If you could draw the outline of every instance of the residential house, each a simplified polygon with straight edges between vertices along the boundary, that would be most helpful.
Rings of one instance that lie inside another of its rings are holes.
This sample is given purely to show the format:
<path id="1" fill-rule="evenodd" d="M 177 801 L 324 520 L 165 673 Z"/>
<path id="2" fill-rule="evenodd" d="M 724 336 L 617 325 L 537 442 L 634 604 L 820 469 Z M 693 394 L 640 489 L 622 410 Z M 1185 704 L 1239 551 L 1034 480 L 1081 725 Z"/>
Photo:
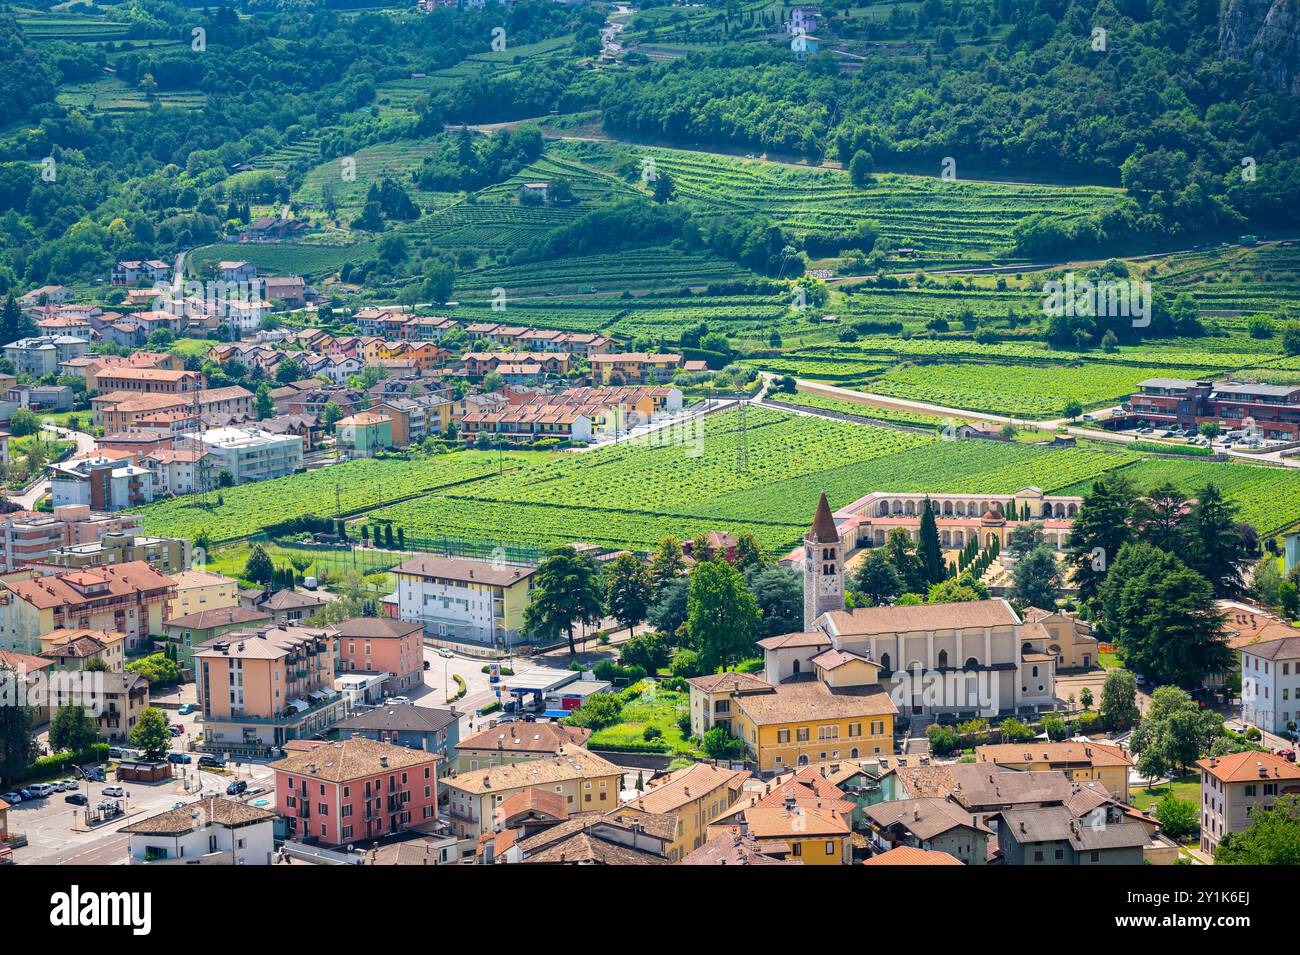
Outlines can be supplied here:
<path id="1" fill-rule="evenodd" d="M 868 808 L 864 811 L 871 824 L 873 842 L 878 851 L 883 852 L 901 846 L 943 852 L 968 865 L 983 865 L 987 863 L 989 841 L 992 834 L 989 828 L 957 804 L 947 799 L 935 797 L 884 801 Z"/>
<path id="2" fill-rule="evenodd" d="M 1240 648 L 1242 720 L 1267 732 L 1281 734 L 1292 732 L 1300 721 L 1300 630 L 1281 624 L 1268 630 L 1268 634 L 1285 634 Z"/>
<path id="3" fill-rule="evenodd" d="M 55 506 L 83 505 L 97 511 L 114 511 L 150 503 L 154 497 L 152 473 L 148 470 L 97 452 L 89 457 L 48 465 L 52 501 Z"/>
<path id="4" fill-rule="evenodd" d="M 173 619 L 208 610 L 217 610 L 239 606 L 237 581 L 219 574 L 201 569 L 189 569 L 171 575 L 177 591 L 168 606 L 168 617 Z"/>
<path id="5" fill-rule="evenodd" d="M 962 865 L 962 862 L 945 852 L 920 849 L 905 845 L 901 845 L 863 861 L 862 865 Z"/>
<path id="6" fill-rule="evenodd" d="M 1280 795 L 1300 795 L 1300 767 L 1271 753 L 1247 751 L 1218 757 L 1209 757 L 1196 762 L 1201 771 L 1201 805 L 1200 849 L 1212 856 L 1226 834 L 1245 830 L 1251 825 L 1253 812 L 1274 805 Z"/>
<path id="7" fill-rule="evenodd" d="M 130 864 L 164 864 L 271 865 L 274 852 L 274 812 L 231 798 L 209 796 L 122 827 L 119 831 L 129 836 L 128 855 Z"/>
<path id="8" fill-rule="evenodd" d="M 96 724 L 100 738 L 109 743 L 127 741 L 140 716 L 150 703 L 149 683 L 146 677 L 130 672 L 95 673 L 89 687 L 77 682 L 50 681 L 50 707 L 52 712 L 69 703 L 82 704 Z M 90 692 L 92 696 L 88 702 L 85 693 Z"/>
<path id="9" fill-rule="evenodd" d="M 687 679 L 691 720 L 691 735 L 701 737 L 715 726 L 721 726 L 730 735 L 737 735 L 733 725 L 735 714 L 734 695 L 739 692 L 754 691 L 765 691 L 771 687 L 766 681 L 752 674 L 737 670 Z"/>
<path id="10" fill-rule="evenodd" d="M 625 353 L 609 353 L 588 355 L 593 378 L 603 385 L 653 384 L 670 381 L 683 362 L 681 354 Z"/>
<path id="11" fill-rule="evenodd" d="M 445 780 L 449 796 L 448 811 L 454 832 L 460 837 L 475 839 L 492 830 L 497 807 L 515 792 L 530 788 L 542 788 L 563 796 L 570 813 L 607 810 L 618 807 L 623 772 L 621 768 L 584 749 L 565 746 L 556 757 L 544 757 L 515 764 L 502 764 L 451 775 Z"/>
<path id="12" fill-rule="evenodd" d="M 338 420 L 335 429 L 337 447 L 357 456 L 370 457 L 380 450 L 394 447 L 392 420 L 388 415 L 374 411 L 363 411 Z"/>
<path id="13" fill-rule="evenodd" d="M 271 615 L 274 622 L 281 626 L 292 625 L 311 619 L 327 602 L 319 596 L 286 588 L 276 591 L 257 602 L 256 608 Z"/>
<path id="14" fill-rule="evenodd" d="M 63 335 L 53 335 L 21 339 L 4 346 L 4 357 L 11 362 L 15 374 L 29 376 L 35 380 L 50 374 L 57 374 L 61 362 L 86 354 L 89 343 L 86 339 Z"/>
<path id="15" fill-rule="evenodd" d="M 670 862 L 677 862 L 706 842 L 709 825 L 720 815 L 728 810 L 741 794 L 743 785 L 749 774 L 743 771 L 728 770 L 708 763 L 696 763 L 669 774 L 661 780 L 651 782 L 643 794 L 625 804 L 622 808 L 625 813 L 645 813 L 670 816 L 677 820 L 673 838 L 668 847 L 667 856 Z"/>
<path id="16" fill-rule="evenodd" d="M 1091 741 L 1085 742 L 1070 741 L 1060 742 L 1033 740 L 1026 743 L 998 744 L 978 746 L 975 751 L 977 763 L 998 765 L 1003 768 L 1027 771 L 1057 771 L 1065 773 L 1069 779 L 1076 781 L 1094 780 L 1102 783 L 1113 796 L 1123 802 L 1129 800 L 1129 775 L 1134 761 L 1120 746 Z"/>
<path id="17" fill-rule="evenodd" d="M 668 847 L 675 818 L 615 809 L 605 813 L 582 813 L 516 842 L 512 849 L 518 853 L 518 861 L 524 864 L 562 865 L 669 865 Z M 499 836 L 494 841 L 498 847 L 502 842 Z"/>
<path id="18" fill-rule="evenodd" d="M 1064 807 L 1009 810 L 1002 812 L 997 832 L 998 850 L 1005 865 L 1142 865 L 1143 851 L 1149 839 L 1147 831 L 1140 823 L 1128 822 L 1100 825 L 1087 825 Z"/>
<path id="19" fill-rule="evenodd" d="M 680 863 L 684 865 L 705 865 L 714 866 L 802 864 L 799 860 L 790 858 L 788 848 L 770 842 L 764 843 L 750 837 L 728 832 L 720 832 L 713 835 L 700 847 L 683 858 Z"/>
<path id="20" fill-rule="evenodd" d="M 243 484 L 285 476 L 302 469 L 303 441 L 298 435 L 274 434 L 257 427 L 222 427 L 209 430 L 187 439 L 205 452 L 210 462 L 206 467 L 214 474 L 228 473 L 234 484 Z"/>
<path id="21" fill-rule="evenodd" d="M 57 670 L 87 670 L 92 664 L 101 665 L 105 672 L 123 672 L 125 668 L 127 635 L 121 632 L 84 629 L 58 629 L 41 637 L 41 656 L 50 661 Z"/>
<path id="22" fill-rule="evenodd" d="M 425 707 L 412 704 L 395 704 L 389 703 L 356 714 L 336 725 L 341 738 L 359 735 L 374 740 L 437 754 L 443 761 L 442 765 L 450 767 L 454 749 L 459 739 L 459 714 L 453 710 Z"/>
<path id="23" fill-rule="evenodd" d="M 198 610 L 180 615 L 174 613 L 166 622 L 166 639 L 177 646 L 176 658 L 184 670 L 194 670 L 194 648 L 228 632 L 236 630 L 244 630 L 270 624 L 272 619 L 268 613 L 238 606 L 225 606 L 216 608 Z"/>
<path id="24" fill-rule="evenodd" d="M 42 726 L 50 721 L 50 711 L 46 689 L 54 662 L 47 658 L 0 649 L 0 693 L 17 692 L 20 684 L 25 693 L 34 726 Z M 0 841 L 4 838 L 0 827 Z"/>
<path id="25" fill-rule="evenodd" d="M 571 751 L 583 747 L 591 734 L 590 729 L 553 722 L 545 723 L 503 722 L 474 734 L 455 744 L 455 771 L 464 773 L 500 765 L 511 765 L 532 760 L 557 757 L 566 749 Z"/>

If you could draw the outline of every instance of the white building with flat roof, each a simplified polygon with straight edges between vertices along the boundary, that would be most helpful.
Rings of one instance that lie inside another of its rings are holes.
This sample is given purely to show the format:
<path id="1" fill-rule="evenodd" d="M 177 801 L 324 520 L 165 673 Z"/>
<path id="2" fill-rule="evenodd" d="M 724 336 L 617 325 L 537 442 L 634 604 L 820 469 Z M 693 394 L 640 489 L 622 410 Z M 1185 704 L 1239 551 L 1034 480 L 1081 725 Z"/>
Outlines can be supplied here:
<path id="1" fill-rule="evenodd" d="M 254 427 L 222 427 L 209 430 L 198 435 L 187 436 L 186 441 L 207 451 L 204 468 L 215 481 L 222 471 L 229 471 L 236 485 L 270 479 L 292 474 L 303 467 L 303 439 L 296 435 L 279 435 Z"/>

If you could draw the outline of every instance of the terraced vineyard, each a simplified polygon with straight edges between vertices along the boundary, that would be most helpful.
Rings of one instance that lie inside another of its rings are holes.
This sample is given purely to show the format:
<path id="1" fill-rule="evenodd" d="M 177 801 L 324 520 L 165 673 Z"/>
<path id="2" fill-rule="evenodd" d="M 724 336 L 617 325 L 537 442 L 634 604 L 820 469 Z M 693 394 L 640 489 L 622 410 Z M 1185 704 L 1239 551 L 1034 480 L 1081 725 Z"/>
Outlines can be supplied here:
<path id="1" fill-rule="evenodd" d="M 460 202 L 438 211 L 402 228 L 402 232 L 414 239 L 453 249 L 466 248 L 504 250 L 521 248 L 583 214 L 577 208 L 546 206 L 531 207 L 496 203 L 476 203 Z"/>
<path id="2" fill-rule="evenodd" d="M 345 263 L 359 261 L 374 253 L 374 242 L 365 241 L 344 245 L 333 245 L 299 242 L 267 243 L 247 243 L 236 246 L 221 243 L 197 248 L 189 259 L 188 267 L 192 270 L 199 270 L 218 261 L 231 258 L 232 254 L 257 266 L 259 271 L 276 275 L 301 275 L 308 279 L 319 278 L 337 271 Z"/>
<path id="3" fill-rule="evenodd" d="M 409 174 L 418 168 L 425 157 L 434 151 L 436 144 L 433 137 L 384 143 L 358 150 L 348 157 L 355 161 L 355 178 L 346 181 L 342 175 L 342 159 L 334 159 L 313 167 L 295 194 L 296 200 L 318 207 L 322 206 L 326 187 L 333 190 L 335 203 L 342 210 L 359 210 L 371 185 L 386 177 L 400 181 L 417 204 L 423 209 L 447 207 L 461 199 L 457 194 L 431 192 L 417 189 L 409 182 Z"/>
<path id="4" fill-rule="evenodd" d="M 547 156 L 567 158 L 592 172 L 613 175 L 625 164 L 649 157 L 675 180 L 677 199 L 707 213 L 762 212 L 799 235 L 820 235 L 854 230 L 869 219 L 879 223 L 882 235 L 924 251 L 955 259 L 979 260 L 1004 253 L 1011 243 L 1011 226 L 1029 214 L 1048 212 L 1068 218 L 1090 214 L 1120 201 L 1121 191 L 1104 187 L 1069 187 L 965 181 L 944 181 L 938 178 L 882 174 L 867 189 L 853 186 L 844 171 L 817 169 L 676 150 L 571 140 L 554 143 Z"/>
<path id="5" fill-rule="evenodd" d="M 772 328 L 780 329 L 782 336 L 799 327 L 787 308 L 784 299 L 760 296 L 637 297 L 626 299 L 618 295 L 597 295 L 563 298 L 524 298 L 508 301 L 505 313 L 491 310 L 488 297 L 470 292 L 452 313 L 458 319 L 469 321 L 502 321 L 504 316 L 512 323 L 574 331 L 603 331 L 629 339 L 644 335 L 672 342 L 686 329 L 705 321 L 711 328 L 739 335 L 741 340 L 764 345 Z"/>
<path id="6" fill-rule="evenodd" d="M 567 257 L 559 260 L 506 266 L 492 266 L 459 275 L 457 281 L 457 290 L 483 291 L 498 287 L 506 289 L 508 295 L 534 295 L 538 293 L 595 289 L 605 292 L 656 288 L 705 285 L 714 282 L 757 281 L 758 277 L 728 260 L 712 255 L 683 251 L 668 246 L 626 250 L 616 253 Z"/>

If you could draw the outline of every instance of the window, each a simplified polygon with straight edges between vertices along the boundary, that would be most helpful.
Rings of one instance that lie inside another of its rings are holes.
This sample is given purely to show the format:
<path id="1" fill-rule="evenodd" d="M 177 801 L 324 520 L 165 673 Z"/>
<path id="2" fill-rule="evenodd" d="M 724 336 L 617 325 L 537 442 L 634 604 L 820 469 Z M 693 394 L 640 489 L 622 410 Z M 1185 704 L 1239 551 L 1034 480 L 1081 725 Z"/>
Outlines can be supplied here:
<path id="1" fill-rule="evenodd" d="M 797 729 L 797 741 L 801 742 L 805 742 L 809 740 L 809 729 L 806 727 L 801 727 Z"/>
<path id="2" fill-rule="evenodd" d="M 831 740 L 839 738 L 839 726 L 832 724 L 826 724 L 818 726 L 818 736 L 819 740 Z"/>
<path id="3" fill-rule="evenodd" d="M 790 730 L 787 728 L 783 729 L 778 729 L 777 734 L 777 742 L 781 744 L 788 744 L 790 741 Z"/>
<path id="4" fill-rule="evenodd" d="M 1092 851 L 1090 854 L 1090 861 L 1095 863 L 1100 861 L 1100 851 Z"/>
<path id="5" fill-rule="evenodd" d="M 793 856 L 798 857 L 802 856 L 802 843 L 794 843 L 791 847 L 791 852 Z"/>
<path id="6" fill-rule="evenodd" d="M 1059 848 L 1055 850 L 1054 857 L 1057 860 L 1062 860 L 1064 857 L 1064 850 Z"/>
<path id="7" fill-rule="evenodd" d="M 825 841 L 825 854 L 828 856 L 833 856 L 835 853 L 835 843 L 832 841 Z"/>
<path id="8" fill-rule="evenodd" d="M 1044 858 L 1043 852 L 1040 850 L 1034 851 L 1034 862 L 1043 862 Z"/>
<path id="9" fill-rule="evenodd" d="M 856 738 L 861 736 L 861 722 L 851 722 L 848 727 L 848 734 L 850 738 Z"/>

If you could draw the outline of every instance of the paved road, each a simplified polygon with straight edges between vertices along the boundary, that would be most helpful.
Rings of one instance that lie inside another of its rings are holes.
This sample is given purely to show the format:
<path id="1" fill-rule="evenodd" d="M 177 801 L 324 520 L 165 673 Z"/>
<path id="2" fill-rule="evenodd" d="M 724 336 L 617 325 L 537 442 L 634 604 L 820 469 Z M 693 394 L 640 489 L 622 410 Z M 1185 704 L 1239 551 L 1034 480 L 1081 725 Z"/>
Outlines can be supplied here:
<path id="1" fill-rule="evenodd" d="M 76 442 L 76 454 L 80 455 L 95 451 L 97 446 L 94 438 L 87 433 L 46 424 L 42 430 L 43 434 L 65 440 L 72 440 Z M 32 510 L 40 500 L 50 492 L 50 483 L 48 478 L 43 478 L 23 493 L 9 496 L 9 500 L 26 510 Z"/>

